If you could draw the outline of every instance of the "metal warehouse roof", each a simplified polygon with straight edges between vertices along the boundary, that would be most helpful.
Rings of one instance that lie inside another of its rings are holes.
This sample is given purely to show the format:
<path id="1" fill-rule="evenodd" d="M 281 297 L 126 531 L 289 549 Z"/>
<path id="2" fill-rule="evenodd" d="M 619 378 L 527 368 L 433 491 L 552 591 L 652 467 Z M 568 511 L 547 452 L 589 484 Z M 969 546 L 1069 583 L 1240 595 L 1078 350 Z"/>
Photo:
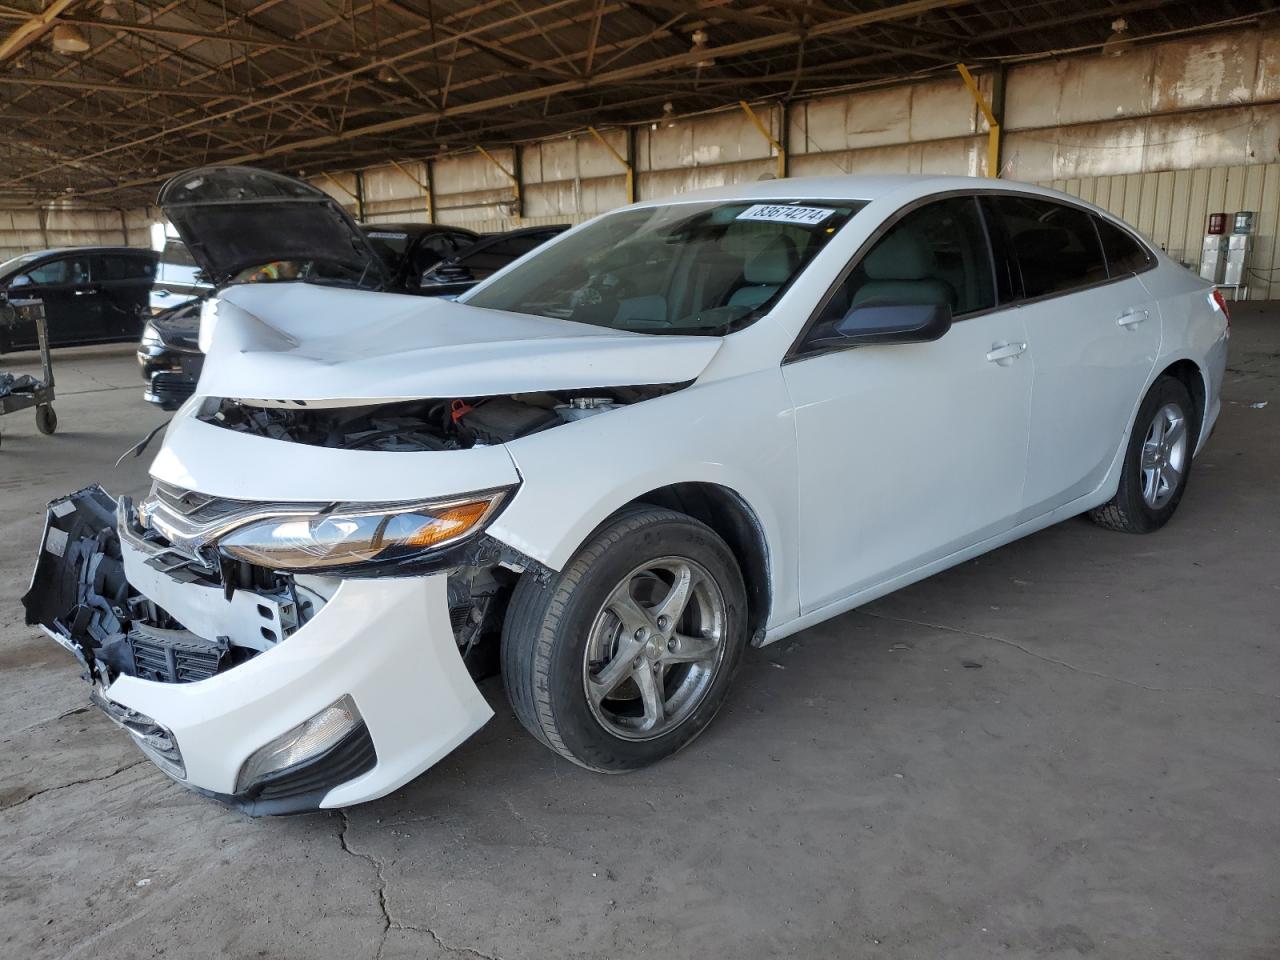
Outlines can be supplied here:
<path id="1" fill-rule="evenodd" d="M 1127 20 L 1127 36 L 1141 40 L 1264 13 L 1273 6 L 1265 0 L 1170 3 L 1165 0 L 618 0 L 257 0 L 6 0 L 0 13 L 0 201 L 14 203 L 75 196 L 115 204 L 148 202 L 165 176 L 184 168 L 212 162 L 250 162 L 290 172 L 345 169 L 390 159 L 419 158 L 479 143 L 490 145 L 533 139 L 598 125 L 634 123 L 658 118 L 667 102 L 681 115 L 738 101 L 784 100 L 951 69 L 958 60 L 972 65 L 1093 48 L 1109 39 L 1117 16 Z"/>

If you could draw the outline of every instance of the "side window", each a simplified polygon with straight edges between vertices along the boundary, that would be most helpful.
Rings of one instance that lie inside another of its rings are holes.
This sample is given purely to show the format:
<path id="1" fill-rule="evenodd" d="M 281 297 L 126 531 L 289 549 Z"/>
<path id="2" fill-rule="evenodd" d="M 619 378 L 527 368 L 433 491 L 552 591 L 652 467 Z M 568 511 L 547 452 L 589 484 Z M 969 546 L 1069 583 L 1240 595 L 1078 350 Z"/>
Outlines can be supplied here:
<path id="1" fill-rule="evenodd" d="M 1152 258 L 1145 248 L 1126 231 L 1108 221 L 1094 216 L 1094 221 L 1100 237 L 1110 277 L 1118 277 L 1142 271 L 1151 264 Z"/>
<path id="2" fill-rule="evenodd" d="M 101 275 L 97 279 L 104 281 L 150 281 L 154 278 L 155 268 L 153 261 L 146 257 L 131 256 L 126 254 L 103 255 L 99 260 L 101 267 Z"/>
<path id="3" fill-rule="evenodd" d="M 444 256 L 450 254 L 454 248 L 452 243 L 448 235 L 440 234 L 435 235 L 429 235 L 425 237 L 420 245 L 421 248 L 439 256 Z"/>
<path id="4" fill-rule="evenodd" d="M 64 258 L 46 262 L 26 273 L 31 283 L 42 285 L 68 285 L 88 282 L 87 260 L 79 258 Z"/>
<path id="5" fill-rule="evenodd" d="M 956 317 L 995 307 L 994 277 L 987 238 L 976 202 L 973 197 L 951 197 L 927 204 L 903 216 L 865 254 L 824 305 L 807 341 L 827 340 L 833 333 L 832 327 L 857 306 L 873 304 L 936 304 L 949 306 Z"/>
<path id="6" fill-rule="evenodd" d="M 1102 281 L 1109 277 L 1092 215 L 1078 208 L 1036 198 L 997 194 L 984 200 L 1001 230 L 1020 277 L 1023 298 L 1034 298 L 1068 291 Z"/>

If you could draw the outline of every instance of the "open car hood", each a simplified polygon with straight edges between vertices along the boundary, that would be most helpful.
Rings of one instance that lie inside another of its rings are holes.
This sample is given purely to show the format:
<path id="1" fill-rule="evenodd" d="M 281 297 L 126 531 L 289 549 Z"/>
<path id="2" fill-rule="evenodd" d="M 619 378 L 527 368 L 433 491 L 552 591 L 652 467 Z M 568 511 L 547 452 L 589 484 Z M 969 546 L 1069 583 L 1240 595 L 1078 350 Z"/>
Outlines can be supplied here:
<path id="1" fill-rule="evenodd" d="M 156 199 L 202 270 L 214 284 L 225 284 L 243 270 L 280 260 L 316 264 L 342 278 L 363 278 L 365 286 L 381 286 L 385 280 L 385 266 L 352 218 L 333 198 L 310 184 L 261 169 L 235 166 L 211 166 L 189 170 L 168 180 Z"/>
<path id="2" fill-rule="evenodd" d="M 691 381 L 701 374 L 721 346 L 721 337 L 638 334 L 563 320 L 485 309 L 440 299 L 297 284 L 252 284 L 232 286 L 205 304 L 199 342 L 207 357 L 197 390 L 200 395 L 327 406 L 429 398 L 457 398 L 599 387 L 668 384 Z"/>

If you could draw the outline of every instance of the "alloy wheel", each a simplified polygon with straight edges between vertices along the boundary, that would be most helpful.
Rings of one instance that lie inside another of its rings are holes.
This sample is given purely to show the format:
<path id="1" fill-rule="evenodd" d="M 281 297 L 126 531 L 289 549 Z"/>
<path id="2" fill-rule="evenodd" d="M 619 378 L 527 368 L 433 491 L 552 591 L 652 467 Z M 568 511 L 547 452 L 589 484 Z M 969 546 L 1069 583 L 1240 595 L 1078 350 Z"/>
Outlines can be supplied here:
<path id="1" fill-rule="evenodd" d="M 1187 417 L 1176 403 L 1167 403 L 1157 411 L 1147 430 L 1140 456 L 1143 500 L 1152 511 L 1162 509 L 1178 490 L 1187 465 L 1188 449 Z"/>
<path id="2" fill-rule="evenodd" d="M 585 651 L 583 678 L 587 700 L 596 719 L 609 733 L 627 740 L 649 740 L 669 733 L 697 709 L 715 680 L 724 659 L 728 613 L 722 590 L 705 568 L 690 559 L 671 556 L 648 561 L 633 569 L 610 593 L 593 621 Z"/>

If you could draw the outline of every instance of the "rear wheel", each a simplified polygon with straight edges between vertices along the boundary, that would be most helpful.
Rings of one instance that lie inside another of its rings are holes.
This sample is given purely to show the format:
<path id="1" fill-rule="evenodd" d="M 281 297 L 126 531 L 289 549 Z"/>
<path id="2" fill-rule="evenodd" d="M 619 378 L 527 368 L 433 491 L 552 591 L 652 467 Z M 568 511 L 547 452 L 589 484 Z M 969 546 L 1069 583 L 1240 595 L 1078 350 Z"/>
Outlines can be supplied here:
<path id="1" fill-rule="evenodd" d="M 1198 425 L 1191 397 L 1183 383 L 1165 375 L 1155 382 L 1141 405 L 1127 447 L 1118 489 L 1112 500 L 1089 513 L 1092 520 L 1106 528 L 1133 533 L 1149 533 L 1164 526 L 1176 510 L 1186 486 L 1198 433 Z"/>
<path id="2" fill-rule="evenodd" d="M 729 548 L 714 531 L 688 516 L 664 509 L 643 507 L 618 516 L 599 529 L 562 572 L 546 583 L 528 575 L 517 585 L 504 626 L 501 670 L 516 717 L 541 741 L 569 760 L 599 772 L 624 772 L 653 763 L 688 744 L 706 727 L 722 704 L 747 640 L 746 597 L 741 574 Z"/>

